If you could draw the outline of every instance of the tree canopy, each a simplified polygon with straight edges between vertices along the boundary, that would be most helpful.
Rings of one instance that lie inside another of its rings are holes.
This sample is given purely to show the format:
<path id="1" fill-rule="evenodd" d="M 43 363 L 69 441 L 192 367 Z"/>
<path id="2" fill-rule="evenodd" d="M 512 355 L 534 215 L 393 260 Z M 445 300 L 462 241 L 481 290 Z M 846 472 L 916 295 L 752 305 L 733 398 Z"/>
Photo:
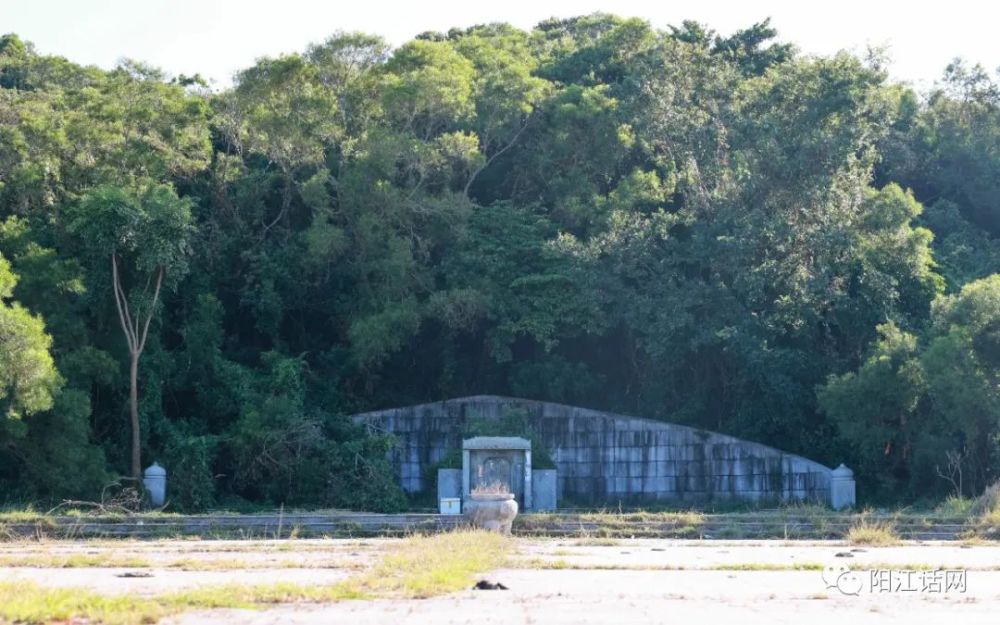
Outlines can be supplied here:
<path id="1" fill-rule="evenodd" d="M 424 33 L 394 49 L 376 36 L 349 32 L 245 68 L 227 89 L 211 90 L 197 77 L 172 77 L 134 60 L 105 71 L 41 53 L 12 33 L 0 39 L 0 443 L 0 491 L 12 498 L 93 497 L 111 476 L 135 473 L 135 450 L 170 467 L 178 509 L 281 503 L 391 510 L 407 506 L 385 460 L 392 439 L 354 427 L 346 414 L 484 392 L 572 403 L 721 431 L 857 470 L 862 496 L 875 501 L 977 490 L 1000 473 L 1000 177 L 1000 78 L 956 59 L 928 93 L 890 81 L 879 58 L 801 56 L 766 20 L 725 37 L 695 21 L 659 30 L 643 20 L 598 14 L 543 22 L 528 32 L 500 23 Z"/>

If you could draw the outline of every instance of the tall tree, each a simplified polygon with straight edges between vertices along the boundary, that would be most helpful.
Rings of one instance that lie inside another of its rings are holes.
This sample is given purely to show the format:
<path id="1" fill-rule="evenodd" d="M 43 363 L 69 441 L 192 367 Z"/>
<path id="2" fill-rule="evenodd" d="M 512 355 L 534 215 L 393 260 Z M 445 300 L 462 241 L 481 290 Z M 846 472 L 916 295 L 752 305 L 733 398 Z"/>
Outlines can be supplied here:
<path id="1" fill-rule="evenodd" d="M 103 264 L 105 276 L 110 278 L 109 284 L 121 329 L 127 344 L 129 360 L 129 406 L 131 430 L 131 456 L 130 471 L 133 478 L 141 478 L 141 441 L 139 403 L 139 362 L 146 345 L 152 321 L 156 313 L 165 280 L 174 286 L 187 271 L 191 230 L 190 202 L 177 196 L 169 185 L 148 184 L 138 188 L 103 186 L 86 193 L 73 209 L 70 230 L 80 238 L 95 270 Z"/>

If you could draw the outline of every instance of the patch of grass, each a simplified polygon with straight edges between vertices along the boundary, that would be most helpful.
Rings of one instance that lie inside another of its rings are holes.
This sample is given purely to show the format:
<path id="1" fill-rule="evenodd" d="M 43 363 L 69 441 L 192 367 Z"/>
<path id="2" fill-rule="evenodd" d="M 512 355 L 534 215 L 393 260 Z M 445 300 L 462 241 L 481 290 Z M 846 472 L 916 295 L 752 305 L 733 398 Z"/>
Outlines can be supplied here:
<path id="1" fill-rule="evenodd" d="M 36 510 L 30 505 L 23 508 L 16 508 L 6 507 L 0 510 L 0 521 L 16 523 L 31 522 L 44 518 L 44 514 Z"/>
<path id="2" fill-rule="evenodd" d="M 237 559 L 205 559 L 186 558 L 170 561 L 164 565 L 168 568 L 186 571 L 218 571 L 256 569 L 333 569 L 356 570 L 366 568 L 364 563 L 353 561 L 314 561 L 304 560 L 254 561 L 249 561 Z"/>
<path id="3" fill-rule="evenodd" d="M 974 565 L 950 563 L 904 562 L 867 562 L 847 565 L 852 570 L 887 570 L 885 569 L 920 571 L 946 570 L 987 571 L 1000 571 L 1000 565 Z"/>
<path id="4" fill-rule="evenodd" d="M 127 595 L 117 596 L 107 596 L 72 588 L 49 589 L 40 587 L 36 584 L 23 582 L 0 582 L 0 622 L 22 623 L 31 625 L 58 622 L 69 622 L 74 619 L 107 625 L 130 625 L 138 623 L 154 623 L 169 613 L 168 607 L 159 601 L 139 598 Z"/>
<path id="5" fill-rule="evenodd" d="M 47 623 L 68 621 L 107 625 L 133 625 L 139 623 L 154 623 L 161 618 L 189 609 L 234 608 L 252 608 L 267 604 L 298 602 L 324 602 L 381 597 L 426 597 L 470 587 L 475 574 L 502 565 L 509 549 L 509 539 L 494 533 L 475 531 L 459 531 L 431 536 L 416 536 L 406 539 L 365 573 L 334 585 L 318 586 L 291 584 L 211 586 L 191 591 L 151 597 L 108 596 L 77 588 L 53 589 L 26 582 L 0 582 L 0 623 L 12 622 L 21 625 L 42 625 Z"/>
<path id="6" fill-rule="evenodd" d="M 862 563 L 853 563 L 846 565 L 850 570 L 898 570 L 923 571 L 956 568 L 961 568 L 969 571 L 973 567 L 965 566 L 959 567 L 939 566 L 928 563 L 898 562 L 864 562 Z"/>
<path id="7" fill-rule="evenodd" d="M 113 554 L 79 554 L 67 555 L 32 554 L 16 556 L 0 556 L 0 566 L 11 568 L 146 568 L 153 566 L 151 562 L 137 557 L 123 557 Z"/>
<path id="8" fill-rule="evenodd" d="M 534 558 L 532 559 L 521 559 L 509 561 L 506 566 L 510 568 L 539 569 L 551 570 L 572 569 L 579 567 L 563 559 L 552 559 Z"/>
<path id="9" fill-rule="evenodd" d="M 676 565 L 662 565 L 646 564 L 642 565 L 630 564 L 596 563 L 575 563 L 560 559 L 552 559 L 534 558 L 532 559 L 517 559 L 508 561 L 505 566 L 512 568 L 547 570 L 685 570 L 685 567 Z"/>
<path id="10" fill-rule="evenodd" d="M 999 507 L 981 514 L 976 523 L 977 527 L 977 535 L 985 538 L 996 539 L 1000 538 L 1000 507 Z"/>
<path id="11" fill-rule="evenodd" d="M 746 562 L 742 563 L 726 563 L 709 566 L 706 570 L 725 571 L 821 571 L 825 568 L 823 564 L 812 562 L 787 563 L 773 563 Z"/>
<path id="12" fill-rule="evenodd" d="M 282 583 L 256 586 L 231 585 L 208 587 L 192 591 L 147 598 L 125 595 L 105 595 L 75 588 L 44 588 L 34 583 L 20 582 L 0 582 L 0 622 L 9 622 L 27 625 L 40 625 L 56 622 L 82 622 L 106 625 L 127 625 L 156 623 L 160 618 L 189 609 L 234 608 L 252 608 L 275 603 L 332 601 L 362 597 L 349 588 L 340 585 L 328 586 L 308 586 Z"/>
<path id="13" fill-rule="evenodd" d="M 673 511 L 669 512 L 635 511 L 630 512 L 602 510 L 577 514 L 534 514 L 518 516 L 514 524 L 515 533 L 521 535 L 575 535 L 584 540 L 610 540 L 622 538 L 651 537 L 698 538 L 706 519 L 703 513 L 692 511 Z"/>
<path id="14" fill-rule="evenodd" d="M 578 546 L 617 546 L 621 544 L 621 539 L 604 536 L 584 536 L 573 543 Z"/>
<path id="15" fill-rule="evenodd" d="M 973 500 L 969 508 L 970 524 L 970 530 L 961 537 L 967 540 L 971 539 L 984 540 L 1000 540 L 1000 479 L 986 488 L 982 494 Z"/>
<path id="16" fill-rule="evenodd" d="M 424 597 L 456 591 L 470 585 L 474 574 L 503 566 L 510 546 L 510 539 L 493 532 L 475 531 L 458 531 L 448 533 L 406 538 L 398 550 L 386 554 L 364 575 L 347 580 L 343 583 L 361 593 L 382 596 Z"/>
<path id="17" fill-rule="evenodd" d="M 900 543 L 900 539 L 892 523 L 884 520 L 874 520 L 862 515 L 846 533 L 845 538 L 850 544 L 858 545 L 881 546 L 895 545 Z"/>
<path id="18" fill-rule="evenodd" d="M 932 511 L 936 514 L 947 516 L 969 516 L 975 503 L 974 499 L 951 495 L 936 505 Z"/>
<path id="19" fill-rule="evenodd" d="M 975 499 L 970 511 L 974 515 L 985 517 L 993 513 L 1000 511 L 1000 479 L 986 488 L 982 494 Z"/>
<path id="20" fill-rule="evenodd" d="M 966 547 L 990 545 L 994 542 L 988 539 L 977 535 L 973 532 L 964 532 L 960 535 L 961 541 L 961 545 Z"/>
<path id="21" fill-rule="evenodd" d="M 580 515 L 581 520 L 593 522 L 610 527 L 615 527 L 623 524 L 639 522 L 653 522 L 686 526 L 695 526 L 703 524 L 705 520 L 705 514 L 695 511 L 657 512 L 646 511 L 624 512 L 602 511 L 593 513 L 587 513 Z"/>
<path id="22" fill-rule="evenodd" d="M 824 516 L 825 517 L 835 513 L 831 508 L 826 505 L 811 501 L 791 501 L 781 503 L 774 512 L 784 516 L 791 515 L 800 515 L 808 517 Z"/>
<path id="23" fill-rule="evenodd" d="M 364 599 L 373 597 L 354 589 L 345 582 L 332 585 L 320 586 L 286 583 L 278 583 L 267 585 L 233 585 L 211 586 L 151 599 L 162 603 L 174 612 L 189 608 L 207 609 L 216 608 L 253 608 L 269 604 L 306 602 L 313 603 L 338 601 L 348 599 Z"/>
<path id="24" fill-rule="evenodd" d="M 508 562 L 507 566 L 511 568 L 550 570 L 632 570 L 655 571 L 703 570 L 722 571 L 820 571 L 824 568 L 823 564 L 812 562 L 790 563 L 758 563 L 754 562 L 736 563 L 725 563 L 707 566 L 688 566 L 668 564 L 633 564 L 587 563 L 572 562 L 562 559 L 531 558 L 533 559 L 514 559 Z"/>

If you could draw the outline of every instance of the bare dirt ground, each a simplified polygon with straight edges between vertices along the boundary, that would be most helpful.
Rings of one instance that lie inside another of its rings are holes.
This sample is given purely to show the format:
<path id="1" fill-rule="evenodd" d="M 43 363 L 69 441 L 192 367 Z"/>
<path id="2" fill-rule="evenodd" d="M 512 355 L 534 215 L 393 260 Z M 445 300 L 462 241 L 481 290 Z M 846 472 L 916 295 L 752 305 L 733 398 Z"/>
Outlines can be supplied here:
<path id="1" fill-rule="evenodd" d="M 483 575 L 510 587 L 505 591 L 467 591 L 430 599 L 355 601 L 318 605 L 286 605 L 257 610 L 215 610 L 186 613 L 164 622 L 171 625 L 250 624 L 377 624 L 504 623 L 579 624 L 704 622 L 709 623 L 852 623 L 1000 623 L 1000 544 L 910 543 L 885 547 L 853 547 L 840 542 L 624 540 L 601 541 L 565 539 L 519 540 L 506 568 Z M 361 540 L 82 542 L 21 543 L 0 545 L 0 581 L 31 580 L 49 586 L 83 586 L 100 592 L 151 594 L 218 583 L 264 583 L 283 581 L 311 584 L 330 584 L 356 573 L 393 546 L 393 539 Z M 47 560 L 73 557 L 110 562 L 132 561 L 129 567 L 96 566 L 57 568 Z M 149 572 L 153 577 L 120 578 L 127 571 Z"/>

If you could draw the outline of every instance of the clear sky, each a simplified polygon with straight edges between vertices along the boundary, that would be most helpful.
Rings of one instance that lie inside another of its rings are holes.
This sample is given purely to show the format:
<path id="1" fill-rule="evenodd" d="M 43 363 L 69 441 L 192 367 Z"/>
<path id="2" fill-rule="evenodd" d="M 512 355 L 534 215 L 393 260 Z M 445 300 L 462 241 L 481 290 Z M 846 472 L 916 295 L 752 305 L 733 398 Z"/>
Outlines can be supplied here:
<path id="1" fill-rule="evenodd" d="M 857 0 L 696 0 L 684 2 L 665 0 L 501 0 L 497 1 L 277 0 L 0 0 L 0 32 L 15 32 L 35 44 L 41 53 L 62 55 L 80 63 L 109 67 L 125 56 L 149 62 L 173 74 L 198 72 L 222 85 L 228 84 L 234 71 L 250 65 L 257 57 L 303 50 L 308 43 L 321 40 L 337 30 L 358 30 L 378 34 L 397 45 L 422 32 L 503 20 L 525 29 L 548 17 L 565 17 L 601 11 L 644 18 L 660 29 L 688 18 L 703 22 L 724 35 L 770 16 L 782 39 L 794 43 L 805 53 L 830 54 L 842 49 L 863 53 L 868 45 L 887 46 L 893 61 L 891 68 L 894 77 L 925 88 L 938 78 L 949 60 L 959 55 L 994 70 L 1000 65 L 1000 37 L 996 33 L 1000 8 L 988 0 L 909 1 Z"/>

